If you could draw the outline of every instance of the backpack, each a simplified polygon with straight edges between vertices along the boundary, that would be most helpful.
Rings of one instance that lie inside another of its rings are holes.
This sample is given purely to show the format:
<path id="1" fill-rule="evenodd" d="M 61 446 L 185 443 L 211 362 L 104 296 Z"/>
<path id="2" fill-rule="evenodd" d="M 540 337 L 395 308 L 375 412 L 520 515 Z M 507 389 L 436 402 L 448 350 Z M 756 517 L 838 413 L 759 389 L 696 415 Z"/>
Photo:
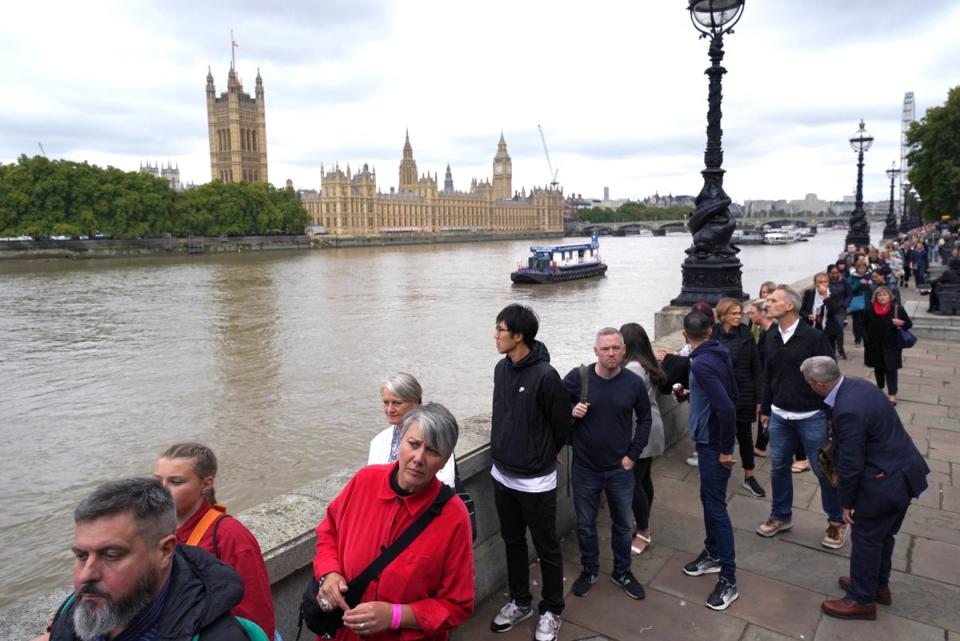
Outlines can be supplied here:
<path id="1" fill-rule="evenodd" d="M 476 507 L 471 495 L 466 490 L 462 482 L 459 472 L 458 466 L 455 458 L 454 462 L 455 466 L 455 486 L 454 488 L 456 495 L 460 497 L 467 509 L 470 519 L 472 535 L 472 542 L 476 541 L 478 532 L 477 527 Z"/>

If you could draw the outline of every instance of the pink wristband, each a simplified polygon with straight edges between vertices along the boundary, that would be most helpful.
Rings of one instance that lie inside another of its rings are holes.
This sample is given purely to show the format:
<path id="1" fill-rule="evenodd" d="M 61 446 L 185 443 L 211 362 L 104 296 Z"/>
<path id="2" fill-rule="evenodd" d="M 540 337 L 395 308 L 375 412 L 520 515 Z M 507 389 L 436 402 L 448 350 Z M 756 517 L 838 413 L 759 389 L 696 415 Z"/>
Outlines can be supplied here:
<path id="1" fill-rule="evenodd" d="M 392 618 L 390 625 L 390 629 L 399 629 L 402 617 L 402 606 L 399 604 L 392 604 L 393 613 Z"/>

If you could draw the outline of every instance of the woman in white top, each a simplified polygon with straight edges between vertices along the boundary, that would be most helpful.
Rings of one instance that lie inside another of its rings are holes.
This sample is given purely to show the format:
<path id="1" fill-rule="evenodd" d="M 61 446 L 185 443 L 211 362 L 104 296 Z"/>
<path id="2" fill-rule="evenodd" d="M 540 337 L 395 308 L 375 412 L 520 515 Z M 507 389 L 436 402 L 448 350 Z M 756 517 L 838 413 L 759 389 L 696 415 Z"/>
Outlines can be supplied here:
<path id="1" fill-rule="evenodd" d="M 636 323 L 627 323 L 620 328 L 625 346 L 624 367 L 639 375 L 644 380 L 650 404 L 652 422 L 648 443 L 634 466 L 635 486 L 633 501 L 633 508 L 636 532 L 631 551 L 634 556 L 641 554 L 652 541 L 649 519 L 654 493 L 651 471 L 652 460 L 664 452 L 665 444 L 663 424 L 657 399 L 657 388 L 667 381 L 667 376 L 656 359 L 649 339 L 643 327 Z"/>
<path id="2" fill-rule="evenodd" d="M 420 406 L 422 401 L 422 388 L 418 381 L 408 373 L 399 372 L 390 375 L 382 382 L 381 391 L 384 412 L 389 425 L 376 435 L 369 444 L 368 465 L 392 463 L 398 459 L 402 423 L 406 414 Z M 452 454 L 437 476 L 439 480 L 454 489 L 455 483 L 455 461 Z"/>

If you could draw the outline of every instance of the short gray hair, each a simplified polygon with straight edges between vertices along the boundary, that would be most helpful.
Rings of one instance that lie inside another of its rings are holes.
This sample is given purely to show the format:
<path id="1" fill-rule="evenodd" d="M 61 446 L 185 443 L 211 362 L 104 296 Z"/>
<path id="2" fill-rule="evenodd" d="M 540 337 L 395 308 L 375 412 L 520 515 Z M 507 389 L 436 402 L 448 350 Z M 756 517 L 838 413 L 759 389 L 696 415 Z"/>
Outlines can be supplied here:
<path id="1" fill-rule="evenodd" d="M 135 477 L 108 482 L 99 486 L 78 505 L 74 512 L 75 524 L 87 523 L 102 518 L 127 513 L 131 514 L 140 535 L 149 546 L 155 546 L 166 536 L 175 534 L 177 527 L 175 503 L 172 496 L 159 480 L 146 477 Z"/>
<path id="2" fill-rule="evenodd" d="M 404 418 L 402 425 L 401 438 L 405 435 L 410 425 L 416 421 L 420 427 L 421 433 L 426 445 L 436 450 L 446 459 L 453 454 L 459 435 L 459 429 L 456 419 L 449 410 L 439 403 L 431 402 L 419 407 L 408 413 Z"/>
<path id="3" fill-rule="evenodd" d="M 799 313 L 802 305 L 802 301 L 799 294 L 787 284 L 781 284 L 776 286 L 774 291 L 778 290 L 783 291 L 789 303 L 793 305 L 795 313 Z"/>
<path id="4" fill-rule="evenodd" d="M 818 383 L 832 383 L 841 377 L 841 373 L 839 367 L 834 359 L 828 356 L 815 356 L 807 358 L 803 361 L 800 367 L 803 376 Z"/>
<path id="5" fill-rule="evenodd" d="M 605 327 L 597 332 L 596 337 L 596 341 L 599 341 L 600 338 L 604 336 L 619 336 L 623 341 L 621 332 L 617 329 L 613 327 Z"/>
<path id="6" fill-rule="evenodd" d="M 386 377 L 381 386 L 381 390 L 386 390 L 395 395 L 403 401 L 421 403 L 422 399 L 422 387 L 413 375 L 403 372 L 395 372 Z"/>

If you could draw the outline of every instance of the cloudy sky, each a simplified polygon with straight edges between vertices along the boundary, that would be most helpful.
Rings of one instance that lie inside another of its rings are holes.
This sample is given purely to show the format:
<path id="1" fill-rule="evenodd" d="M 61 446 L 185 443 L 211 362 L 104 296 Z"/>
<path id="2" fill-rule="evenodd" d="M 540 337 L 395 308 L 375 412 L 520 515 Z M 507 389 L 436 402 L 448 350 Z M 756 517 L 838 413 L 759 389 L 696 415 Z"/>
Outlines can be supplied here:
<path id="1" fill-rule="evenodd" d="M 141 160 L 178 163 L 185 181 L 210 180 L 204 85 L 209 64 L 219 92 L 225 89 L 230 57 L 230 28 L 238 41 L 237 69 L 251 94 L 258 67 L 265 81 L 270 181 L 278 185 L 290 177 L 298 188 L 319 188 L 321 163 L 373 164 L 382 191 L 396 184 L 405 128 L 409 130 L 419 170 L 440 173 L 451 163 L 457 188 L 467 188 L 471 177 L 488 177 L 501 129 L 513 159 L 514 187 L 546 184 L 551 179 L 537 127 L 542 124 L 554 168 L 565 191 L 598 198 L 608 186 L 613 198 L 640 197 L 657 192 L 694 194 L 700 189 L 705 139 L 707 41 L 698 39 L 682 0 L 608 1 L 522 0 L 469 3 L 446 0 L 297 0 L 165 1 L 5 2 L 0 27 L 0 75 L 5 85 L 0 106 L 0 163 L 38 153 L 40 141 L 49 156 L 136 170 Z M 960 82 L 960 1 L 930 0 L 909 4 L 887 0 L 749 0 L 735 33 L 726 37 L 723 116 L 726 189 L 733 199 L 801 198 L 810 191 L 830 200 L 854 193 L 857 161 L 847 142 L 862 117 L 876 140 L 865 161 L 865 198 L 887 199 L 888 185 L 884 172 L 898 156 L 903 92 L 915 91 L 919 118 Z"/>

